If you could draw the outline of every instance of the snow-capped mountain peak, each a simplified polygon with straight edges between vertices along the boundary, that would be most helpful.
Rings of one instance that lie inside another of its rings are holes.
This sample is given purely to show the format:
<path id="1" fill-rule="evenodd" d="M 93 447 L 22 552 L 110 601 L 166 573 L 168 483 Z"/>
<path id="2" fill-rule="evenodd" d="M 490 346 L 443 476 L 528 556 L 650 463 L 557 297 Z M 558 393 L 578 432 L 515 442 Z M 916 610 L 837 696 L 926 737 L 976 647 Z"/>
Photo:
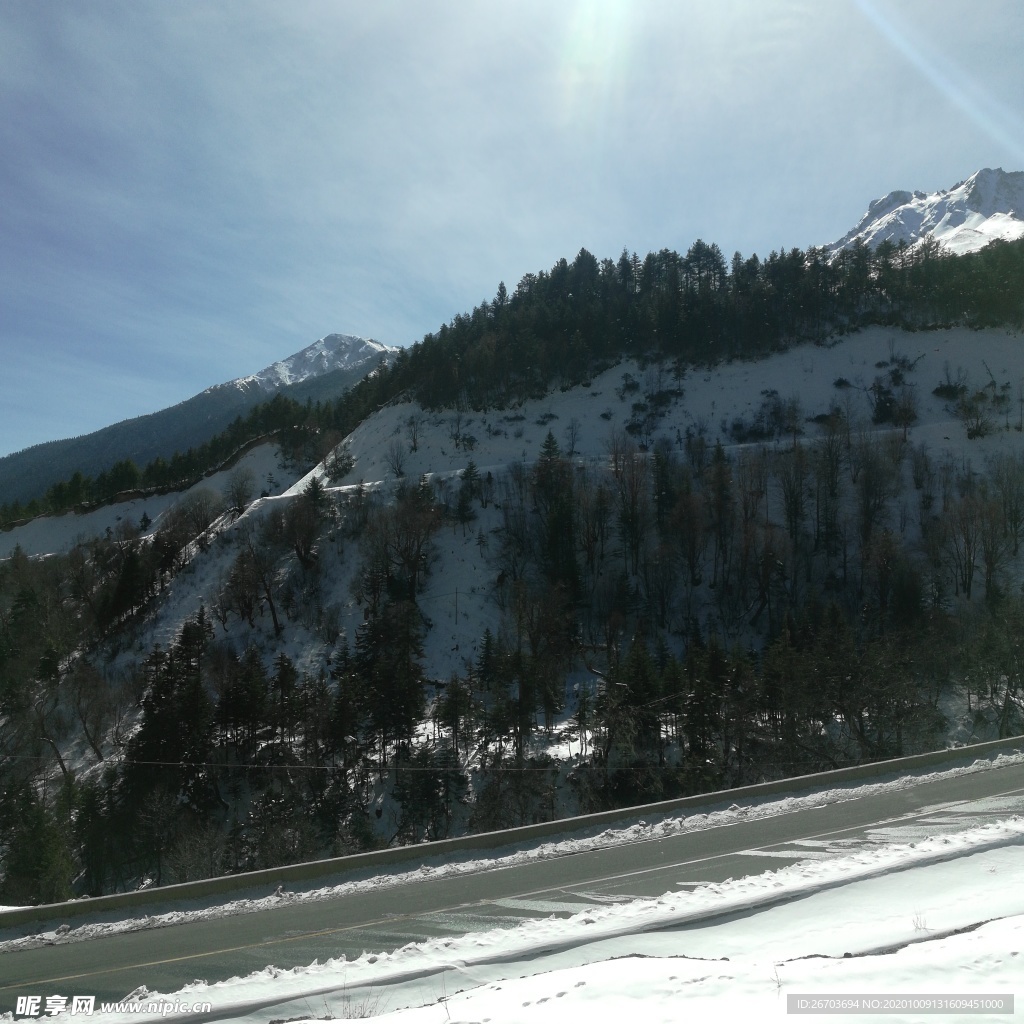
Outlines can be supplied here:
<path id="1" fill-rule="evenodd" d="M 895 191 L 871 203 L 858 225 L 838 241 L 827 247 L 833 255 L 859 241 L 873 248 L 885 240 L 915 246 L 927 238 L 934 238 L 943 249 L 958 254 L 977 251 L 995 239 L 1013 240 L 1024 236 L 1024 172 L 1007 172 L 999 168 L 985 168 L 949 189 L 932 193 Z"/>
<path id="2" fill-rule="evenodd" d="M 285 359 L 276 362 L 255 373 L 235 380 L 230 383 L 247 390 L 254 385 L 269 394 L 282 386 L 298 383 L 340 369 L 352 369 L 398 351 L 375 340 L 342 334 L 330 334 Z"/>

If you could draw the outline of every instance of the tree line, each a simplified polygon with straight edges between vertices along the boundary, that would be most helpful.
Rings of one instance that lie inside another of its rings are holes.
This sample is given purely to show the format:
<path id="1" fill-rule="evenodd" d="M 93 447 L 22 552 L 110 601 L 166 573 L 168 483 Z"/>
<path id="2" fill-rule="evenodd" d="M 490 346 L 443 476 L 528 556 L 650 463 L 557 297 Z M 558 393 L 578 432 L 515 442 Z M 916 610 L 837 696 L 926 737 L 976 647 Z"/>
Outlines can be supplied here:
<path id="1" fill-rule="evenodd" d="M 137 488 L 169 490 L 191 485 L 255 439 L 272 434 L 298 461 L 322 458 L 369 413 L 402 395 L 414 396 L 427 407 L 489 407 L 543 393 L 553 382 L 572 383 L 629 355 L 705 364 L 733 358 L 753 358 L 799 341 L 821 342 L 831 335 L 876 323 L 914 329 L 956 324 L 981 327 L 999 324 L 1024 325 L 1024 301 L 1017 283 L 1024 277 L 1024 241 L 996 241 L 978 252 L 958 256 L 944 252 L 933 239 L 913 247 L 884 241 L 875 250 L 859 243 L 830 257 L 824 247 L 771 252 L 765 259 L 735 253 L 728 263 L 718 245 L 696 241 L 684 255 L 665 248 L 642 259 L 624 250 L 617 261 L 600 260 L 582 248 L 571 263 L 562 258 L 548 271 L 525 275 L 511 294 L 501 282 L 495 296 L 428 335 L 333 401 L 299 403 L 279 395 L 259 405 L 203 445 L 139 468 L 126 459 L 91 480 L 79 473 L 52 485 L 41 500 L 0 505 L 0 528 L 34 516 L 107 500 Z"/>

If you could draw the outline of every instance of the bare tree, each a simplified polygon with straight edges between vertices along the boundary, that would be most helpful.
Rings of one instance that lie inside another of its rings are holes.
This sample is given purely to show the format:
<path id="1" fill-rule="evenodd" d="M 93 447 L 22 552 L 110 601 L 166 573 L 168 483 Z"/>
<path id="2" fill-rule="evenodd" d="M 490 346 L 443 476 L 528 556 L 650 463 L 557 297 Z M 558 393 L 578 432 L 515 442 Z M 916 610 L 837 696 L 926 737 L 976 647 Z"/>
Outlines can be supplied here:
<path id="1" fill-rule="evenodd" d="M 840 498 L 841 468 L 844 442 L 839 423 L 834 423 L 815 443 L 812 455 L 812 463 L 815 481 L 815 546 L 821 544 L 828 556 L 834 555 L 837 547 Z"/>
<path id="2" fill-rule="evenodd" d="M 788 531 L 791 541 L 795 544 L 807 513 L 806 502 L 806 489 L 808 474 L 808 462 L 803 445 L 796 443 L 792 450 L 780 452 L 776 459 L 776 471 L 782 490 L 784 512 Z"/>
<path id="3" fill-rule="evenodd" d="M 385 593 L 390 575 L 391 567 L 383 516 L 373 516 L 362 531 L 360 545 L 362 553 L 362 562 L 360 571 L 353 583 L 353 591 L 360 603 L 364 600 L 368 602 L 369 614 L 376 616 Z"/>
<path id="4" fill-rule="evenodd" d="M 1012 542 L 1012 555 L 1016 557 L 1019 550 L 1021 534 L 1024 529 L 1024 458 L 1016 454 L 1004 454 L 997 457 L 992 470 L 992 478 L 996 493 L 1001 505 L 1002 518 L 1005 529 Z"/>
<path id="5" fill-rule="evenodd" d="M 981 534 L 978 503 L 974 496 L 968 495 L 949 505 L 946 515 L 948 529 L 946 535 L 949 555 L 952 563 L 957 592 L 961 589 L 968 601 L 971 597 Z"/>
<path id="6" fill-rule="evenodd" d="M 213 877 L 219 874 L 225 843 L 224 832 L 214 821 L 175 828 L 173 844 L 166 853 L 166 866 L 173 881 L 179 883 Z"/>
<path id="7" fill-rule="evenodd" d="M 462 430 L 465 419 L 464 414 L 461 408 L 457 408 L 453 413 L 449 420 L 449 436 L 458 450 L 462 440 Z"/>
<path id="8" fill-rule="evenodd" d="M 111 742 L 116 750 L 123 750 L 129 739 L 136 720 L 134 714 L 144 694 L 147 683 L 146 676 L 139 665 L 135 664 L 129 669 L 112 673 L 108 670 L 105 677 L 110 704 L 110 727 L 108 733 Z"/>
<path id="9" fill-rule="evenodd" d="M 368 525 L 363 535 L 363 567 L 356 585 L 358 593 L 369 599 L 371 609 L 375 611 L 386 589 L 391 587 L 393 594 L 401 591 L 401 598 L 414 603 L 421 579 L 428 567 L 431 537 L 441 525 L 441 513 L 430 487 L 422 483 L 417 487 L 402 486 L 394 505 L 381 508 Z"/>
<path id="10" fill-rule="evenodd" d="M 693 426 L 687 428 L 685 438 L 685 451 L 696 478 L 701 479 L 708 460 L 708 444 L 707 439 L 708 421 L 706 416 L 698 416 L 695 421 Z"/>
<path id="11" fill-rule="evenodd" d="M 918 410 L 916 392 L 913 385 L 903 385 L 896 397 L 893 408 L 892 420 L 895 425 L 902 428 L 904 441 L 907 439 L 910 425 L 918 419 Z"/>
<path id="12" fill-rule="evenodd" d="M 254 473 L 247 467 L 237 466 L 228 477 L 225 493 L 225 498 L 228 508 L 237 515 L 241 514 L 252 500 L 254 489 Z"/>
<path id="13" fill-rule="evenodd" d="M 802 432 L 803 413 L 801 400 L 798 395 L 794 395 L 779 404 L 778 427 L 780 435 L 784 433 L 792 436 L 794 447 L 797 443 L 797 438 Z"/>
<path id="14" fill-rule="evenodd" d="M 656 545 L 655 550 L 644 559 L 642 575 L 643 592 L 648 608 L 660 628 L 665 628 L 677 579 L 677 574 L 673 557 L 674 553 L 669 544 L 662 542 Z"/>
<path id="15" fill-rule="evenodd" d="M 397 439 L 392 439 L 389 443 L 385 455 L 385 461 L 393 476 L 397 478 L 402 478 L 405 474 L 405 466 L 406 450 L 402 443 Z"/>
<path id="16" fill-rule="evenodd" d="M 901 552 L 892 532 L 888 529 L 883 529 L 875 534 L 864 550 L 865 578 L 866 590 L 873 592 L 878 608 L 879 622 L 883 629 L 892 599 L 896 574 Z"/>
<path id="17" fill-rule="evenodd" d="M 582 426 L 578 418 L 572 416 L 565 430 L 567 447 L 565 453 L 567 458 L 571 459 L 575 457 Z"/>
<path id="18" fill-rule="evenodd" d="M 613 475 L 617 479 L 622 470 L 628 445 L 627 440 L 620 431 L 613 428 L 606 443 L 609 459 L 609 466 Z"/>
<path id="19" fill-rule="evenodd" d="M 185 518 L 192 536 L 197 539 L 204 550 L 207 540 L 204 535 L 206 531 L 221 512 L 221 501 L 215 492 L 207 488 L 202 488 L 191 492 L 180 503 L 181 511 Z"/>
<path id="20" fill-rule="evenodd" d="M 747 449 L 741 450 L 736 459 L 736 470 L 735 475 L 738 486 L 739 504 L 742 526 L 747 527 L 753 523 L 766 496 L 768 485 L 768 454 L 766 449 L 762 447 L 754 451 Z"/>
<path id="21" fill-rule="evenodd" d="M 406 432 L 411 454 L 417 452 L 419 440 L 422 428 L 422 417 L 417 414 L 411 414 L 406 421 Z"/>
<path id="22" fill-rule="evenodd" d="M 714 541 L 713 570 L 713 580 L 725 584 L 729 581 L 735 516 L 735 498 L 731 463 L 720 442 L 715 443 L 709 470 L 706 474 L 706 496 L 710 530 Z"/>
<path id="23" fill-rule="evenodd" d="M 628 564 L 632 565 L 632 572 L 638 572 L 641 553 L 650 523 L 650 492 L 648 460 L 631 445 L 624 450 L 620 471 L 617 475 L 619 502 L 618 514 L 620 531 Z"/>
<path id="24" fill-rule="evenodd" d="M 989 496 L 984 491 L 979 500 L 978 515 L 978 530 L 984 571 L 986 600 L 992 602 L 999 596 L 999 576 L 1010 558 L 1010 538 L 1004 527 L 1003 515 L 998 498 Z"/>
<path id="25" fill-rule="evenodd" d="M 61 752 L 60 743 L 66 738 L 68 731 L 68 721 L 60 697 L 59 686 L 53 685 L 42 688 L 36 695 L 32 705 L 37 733 L 40 739 L 50 746 L 66 782 L 71 782 L 71 777 L 68 766 Z"/>
<path id="26" fill-rule="evenodd" d="M 173 561 L 177 569 L 188 561 L 191 544 L 195 543 L 201 550 L 206 550 L 209 544 L 208 529 L 220 513 L 220 499 L 212 490 L 202 488 L 188 493 L 165 514 L 158 533 L 158 539 L 170 551 L 174 552 Z"/>
<path id="27" fill-rule="evenodd" d="M 250 582 L 254 580 L 259 590 L 263 594 L 270 611 L 276 636 L 283 632 L 274 598 L 274 594 L 277 584 L 276 559 L 266 531 L 261 531 L 264 535 L 259 537 L 254 527 L 249 523 L 242 531 L 242 550 L 239 561 L 240 567 Z"/>
<path id="28" fill-rule="evenodd" d="M 691 589 L 701 584 L 703 576 L 703 569 L 709 536 L 708 532 L 706 504 L 703 494 L 692 487 L 687 479 L 676 500 L 671 519 L 673 538 L 678 546 L 680 557 L 687 570 L 688 583 Z"/>
<path id="29" fill-rule="evenodd" d="M 890 432 L 882 434 L 881 446 L 885 456 L 888 460 L 896 477 L 900 476 L 909 444 L 907 440 L 897 432 Z"/>
<path id="30" fill-rule="evenodd" d="M 414 602 L 420 579 L 428 564 L 427 552 L 429 541 L 441 524 L 441 517 L 429 487 L 421 484 L 400 494 L 391 515 L 385 520 L 388 538 L 388 546 L 393 562 L 397 566 L 407 585 L 407 599 Z"/>
<path id="31" fill-rule="evenodd" d="M 840 410 L 834 409 L 829 417 L 823 433 L 815 442 L 813 452 L 816 472 L 829 497 L 836 500 L 839 496 L 840 476 L 844 443 L 844 416 Z"/>
<path id="32" fill-rule="evenodd" d="M 928 482 L 934 479 L 934 469 L 926 444 L 922 442 L 911 450 L 911 463 L 912 477 L 915 489 L 923 490 Z"/>
<path id="33" fill-rule="evenodd" d="M 853 448 L 859 468 L 855 481 L 860 534 L 862 543 L 866 545 L 870 541 L 873 530 L 882 522 L 890 499 L 893 495 L 897 477 L 890 459 L 885 458 L 869 438 L 862 438 Z"/>
<path id="34" fill-rule="evenodd" d="M 103 580 L 97 569 L 95 559 L 88 557 L 82 546 L 76 546 L 70 551 L 66 562 L 71 592 L 74 597 L 83 602 L 95 619 L 98 615 L 97 597 Z"/>
<path id="35" fill-rule="evenodd" d="M 984 437 L 992 433 L 994 426 L 991 416 L 986 392 L 982 390 L 971 395 L 965 394 L 957 401 L 955 409 L 956 414 L 964 424 L 969 439 Z"/>
<path id="36" fill-rule="evenodd" d="M 592 573 L 604 556 L 605 544 L 607 540 L 612 506 L 612 494 L 604 480 L 596 480 L 581 466 L 577 471 L 576 485 L 574 492 L 578 522 L 578 537 L 586 562 L 586 569 Z"/>
<path id="37" fill-rule="evenodd" d="M 84 659 L 80 659 L 75 666 L 69 678 L 69 688 L 74 709 L 86 740 L 99 761 L 105 760 L 101 745 L 112 714 L 112 699 L 110 689 L 106 681 L 92 664 Z"/>
<path id="38" fill-rule="evenodd" d="M 756 623 L 764 611 L 768 611 L 768 624 L 769 634 L 774 633 L 774 625 L 779 603 L 785 596 L 785 584 L 790 575 L 787 565 L 791 554 L 786 536 L 783 532 L 773 525 L 767 525 L 757 530 L 757 547 L 754 555 L 756 566 L 756 577 L 758 593 L 758 605 L 751 619 L 752 624 Z"/>

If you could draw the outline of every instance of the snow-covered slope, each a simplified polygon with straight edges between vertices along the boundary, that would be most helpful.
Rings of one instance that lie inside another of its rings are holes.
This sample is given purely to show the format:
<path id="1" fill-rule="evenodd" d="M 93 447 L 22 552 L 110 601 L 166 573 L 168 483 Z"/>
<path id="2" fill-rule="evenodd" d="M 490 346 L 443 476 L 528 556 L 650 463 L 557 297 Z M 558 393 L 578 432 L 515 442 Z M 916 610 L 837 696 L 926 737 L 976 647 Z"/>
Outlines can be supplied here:
<path id="1" fill-rule="evenodd" d="M 466 528 L 451 520 L 434 537 L 435 560 L 418 603 L 431 627 L 424 638 L 423 668 L 427 678 L 445 680 L 477 659 L 484 630 L 499 634 L 502 613 L 493 593 L 497 576 L 495 530 L 502 525 L 502 483 L 512 465 L 533 465 L 549 431 L 580 467 L 596 472 L 607 465 L 614 436 L 626 437 L 635 398 L 676 385 L 670 370 L 624 362 L 565 392 L 559 389 L 514 408 L 462 413 L 451 410 L 426 411 L 410 400 L 391 403 L 368 417 L 343 443 L 353 465 L 343 476 L 329 474 L 326 463 L 277 487 L 225 530 L 223 538 L 190 564 L 189 572 L 171 580 L 140 636 L 143 646 L 168 645 L 200 606 L 213 607 L 237 552 L 238 532 L 273 511 L 287 508 L 317 476 L 337 502 L 363 490 L 375 496 L 373 508 L 388 503 L 398 482 L 397 461 L 404 480 L 430 479 L 440 499 L 453 507 L 459 475 L 472 459 L 482 479 L 494 478 L 494 500 Z M 927 450 L 936 463 L 985 465 L 987 458 L 1020 451 L 1019 408 L 1011 403 L 995 417 L 990 435 L 971 441 L 947 401 L 931 393 L 949 369 L 979 389 L 994 375 L 996 386 L 1010 392 L 1024 376 L 1024 354 L 1019 335 L 1005 330 L 946 329 L 925 334 L 874 326 L 826 347 L 797 347 L 756 362 L 734 362 L 689 373 L 654 430 L 651 445 L 661 438 L 680 451 L 687 430 L 704 430 L 709 446 L 720 440 L 731 456 L 743 449 L 729 433 L 734 420 L 753 420 L 768 394 L 799 396 L 803 418 L 817 417 L 838 401 L 858 430 L 870 428 L 869 388 L 890 352 L 902 353 L 913 366 L 908 379 L 918 390 L 918 418 L 909 431 L 909 443 Z M 359 547 L 340 536 L 320 546 L 321 605 L 331 609 L 338 632 L 353 642 L 365 610 L 352 588 L 361 564 Z M 300 670 L 315 676 L 334 650 L 332 644 L 297 622 L 291 622 L 284 639 L 271 638 L 269 619 L 260 620 L 256 634 L 276 650 L 284 650 Z M 23 539 L 37 552 L 62 550 L 74 527 L 50 520 L 48 535 Z M 249 626 L 235 616 L 223 635 L 241 650 L 254 639 Z M 18 529 L 5 539 L 8 547 L 22 540 Z M 806 423 L 807 437 L 814 438 L 816 428 Z M 411 451 L 413 424 L 416 430 L 416 451 Z M 892 510 L 891 526 L 897 527 L 897 509 Z"/>
<path id="2" fill-rule="evenodd" d="M 257 373 L 245 376 L 217 387 L 226 388 L 234 387 L 245 389 L 254 385 L 264 392 L 272 393 L 283 386 L 299 383 L 335 370 L 350 370 L 377 360 L 399 351 L 374 340 L 344 334 L 330 334 L 283 360 L 278 361 L 266 367 Z"/>
<path id="3" fill-rule="evenodd" d="M 871 203 L 860 222 L 841 239 L 827 247 L 833 255 L 859 241 L 873 248 L 885 240 L 915 246 L 928 237 L 935 239 L 943 249 L 958 254 L 977 251 L 996 239 L 1013 240 L 1024 236 L 1024 173 L 985 168 L 950 189 L 932 193 L 895 191 Z"/>
<path id="4" fill-rule="evenodd" d="M 251 473 L 254 493 L 270 495 L 279 494 L 290 481 L 288 466 L 277 444 L 268 442 L 252 449 L 231 466 L 213 473 L 186 490 L 136 497 L 106 505 L 81 513 L 70 511 L 57 515 L 40 516 L 6 531 L 0 531 L 0 560 L 9 557 L 17 547 L 30 556 L 65 553 L 81 541 L 116 531 L 121 523 L 130 522 L 137 524 L 145 517 L 151 522 L 150 533 L 158 528 L 164 512 L 191 494 L 207 490 L 221 496 L 234 472 Z"/>

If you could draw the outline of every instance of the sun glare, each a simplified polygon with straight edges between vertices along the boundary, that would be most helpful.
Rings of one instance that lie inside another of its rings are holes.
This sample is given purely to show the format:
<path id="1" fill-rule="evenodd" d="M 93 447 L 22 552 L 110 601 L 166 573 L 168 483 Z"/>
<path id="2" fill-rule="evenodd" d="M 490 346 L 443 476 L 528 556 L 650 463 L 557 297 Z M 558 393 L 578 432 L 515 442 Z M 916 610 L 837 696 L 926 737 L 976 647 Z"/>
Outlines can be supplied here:
<path id="1" fill-rule="evenodd" d="M 619 108 L 615 93 L 624 87 L 630 47 L 630 26 L 627 3 L 622 0 L 605 0 L 596 3 L 578 0 L 568 20 L 561 59 L 562 111 L 564 119 L 592 127 L 610 110 Z"/>
<path id="2" fill-rule="evenodd" d="M 855 0 L 857 7 L 888 43 L 909 62 L 924 79 L 968 116 L 975 125 L 995 142 L 1011 151 L 1017 163 L 1024 163 L 1024 145 L 1019 141 L 1024 135 L 1024 120 L 954 62 L 948 52 L 940 52 L 926 42 L 924 36 L 891 9 L 891 5 L 873 0 Z"/>

